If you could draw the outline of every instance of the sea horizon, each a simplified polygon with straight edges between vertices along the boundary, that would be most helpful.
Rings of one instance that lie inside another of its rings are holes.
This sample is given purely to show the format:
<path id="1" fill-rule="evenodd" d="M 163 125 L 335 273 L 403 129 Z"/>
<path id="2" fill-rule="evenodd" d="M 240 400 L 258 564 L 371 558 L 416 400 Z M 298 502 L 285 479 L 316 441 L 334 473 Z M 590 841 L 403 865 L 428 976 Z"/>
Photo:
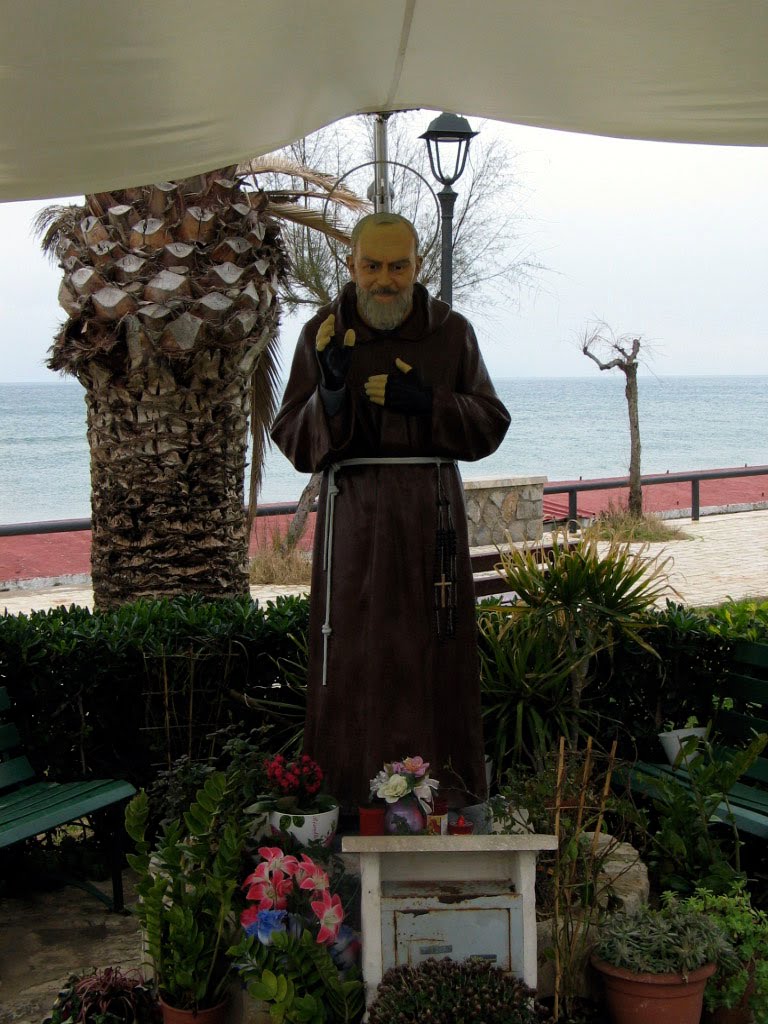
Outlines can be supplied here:
<path id="1" fill-rule="evenodd" d="M 500 396 L 510 410 L 513 425 L 498 451 L 480 462 L 460 464 L 463 478 L 541 475 L 551 481 L 622 477 L 627 475 L 629 459 L 628 418 L 623 375 L 594 372 L 591 376 L 499 377 L 494 380 Z M 84 390 L 76 380 L 0 382 L 0 524 L 89 517 L 90 513 L 89 455 L 86 436 Z M 639 377 L 642 472 L 646 475 L 768 464 L 764 409 L 768 374 L 643 375 Z M 265 503 L 297 501 L 309 475 L 297 473 L 274 446 L 266 455 L 264 483 L 259 501 Z"/>

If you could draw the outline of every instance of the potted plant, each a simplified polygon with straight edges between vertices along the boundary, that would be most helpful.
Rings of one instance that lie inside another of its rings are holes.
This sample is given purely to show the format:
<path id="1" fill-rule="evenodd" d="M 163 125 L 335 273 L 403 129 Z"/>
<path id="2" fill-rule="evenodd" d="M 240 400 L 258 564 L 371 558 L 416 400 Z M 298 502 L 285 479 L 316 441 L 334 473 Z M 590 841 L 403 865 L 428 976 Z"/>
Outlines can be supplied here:
<path id="1" fill-rule="evenodd" d="M 768 914 L 752 906 L 749 895 L 742 885 L 730 893 L 716 894 L 704 889 L 697 889 L 693 895 L 682 901 L 682 906 L 706 915 L 718 921 L 726 932 L 738 960 L 738 966 L 730 970 L 721 965 L 706 985 L 704 997 L 705 1006 L 712 1024 L 748 1024 L 751 1020 L 760 1021 L 768 1020 Z"/>
<path id="2" fill-rule="evenodd" d="M 230 813 L 222 813 L 228 802 L 227 775 L 217 772 L 209 776 L 182 820 L 170 821 L 153 849 L 147 839 L 148 799 L 143 791 L 133 798 L 126 811 L 126 830 L 136 845 L 136 852 L 128 856 L 129 865 L 137 872 L 139 901 L 134 909 L 142 925 L 147 952 L 152 963 L 165 1021 L 193 1013 L 196 1024 L 204 1024 L 225 1012 L 227 992 L 234 971 L 226 951 L 238 934 L 237 894 L 247 829 Z"/>
<path id="3" fill-rule="evenodd" d="M 339 809 L 337 801 L 331 796 L 320 792 L 324 774 L 319 764 L 306 754 L 289 761 L 282 754 L 264 760 L 268 788 L 268 792 L 260 796 L 257 801 L 247 808 L 246 812 L 266 812 L 273 836 L 288 832 L 303 846 L 318 842 L 325 846 L 332 844 L 338 825 Z"/>
<path id="4" fill-rule="evenodd" d="M 44 1024 L 129 1024 L 157 1024 L 161 1015 L 156 992 L 137 971 L 124 971 L 118 967 L 99 968 L 83 975 L 72 974 L 58 994 L 50 1015 L 45 1018 Z"/>
<path id="5" fill-rule="evenodd" d="M 734 966 L 736 959 L 722 927 L 717 921 L 698 911 L 684 908 L 671 896 L 658 910 L 645 905 L 635 911 L 610 914 L 602 925 L 591 959 L 592 965 L 602 977 L 608 1007 L 614 1024 L 700 1024 L 705 984 L 720 965 Z"/>
<path id="6" fill-rule="evenodd" d="M 260 861 L 244 883 L 248 905 L 239 918 L 244 932 L 238 944 L 229 948 L 238 972 L 251 998 L 264 1005 L 262 1013 L 265 1020 L 318 1022 L 356 1020 L 362 1012 L 365 999 L 357 965 L 361 944 L 356 933 L 344 923 L 344 912 L 339 895 L 331 892 L 331 883 L 328 873 L 305 853 L 298 857 L 286 853 L 278 847 L 261 847 L 258 851 Z"/>
<path id="7" fill-rule="evenodd" d="M 543 1008 L 533 1002 L 534 993 L 520 980 L 485 961 L 477 959 L 454 961 L 446 959 L 429 959 L 415 966 L 403 966 L 392 968 L 385 973 L 370 1009 L 369 1024 L 392 1024 L 396 1022 L 419 1022 L 427 1020 L 432 1024 L 533 1024 L 546 1018 Z"/>
<path id="8" fill-rule="evenodd" d="M 699 756 L 701 741 L 706 738 L 708 731 L 707 727 L 699 726 L 697 717 L 693 716 L 688 719 L 683 728 L 673 729 L 673 722 L 666 723 L 665 730 L 657 735 L 669 763 L 674 766 L 678 765 L 682 762 L 686 767 Z"/>

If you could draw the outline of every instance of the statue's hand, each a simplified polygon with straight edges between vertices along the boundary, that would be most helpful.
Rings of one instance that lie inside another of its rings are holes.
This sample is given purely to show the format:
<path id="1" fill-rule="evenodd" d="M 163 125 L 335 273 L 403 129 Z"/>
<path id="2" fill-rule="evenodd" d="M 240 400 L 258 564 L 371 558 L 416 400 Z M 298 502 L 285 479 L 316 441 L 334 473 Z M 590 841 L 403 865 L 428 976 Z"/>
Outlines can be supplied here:
<path id="1" fill-rule="evenodd" d="M 354 330 L 348 329 L 341 344 L 334 339 L 335 323 L 335 317 L 331 313 L 319 327 L 316 337 L 316 353 L 321 373 L 322 385 L 329 390 L 339 390 L 344 387 L 351 362 L 352 352 L 356 338 Z"/>
<path id="2" fill-rule="evenodd" d="M 416 370 L 398 357 L 395 361 L 396 373 L 371 375 L 365 383 L 366 396 L 374 403 L 398 413 L 412 415 L 422 415 L 432 413 L 432 388 L 424 384 Z"/>

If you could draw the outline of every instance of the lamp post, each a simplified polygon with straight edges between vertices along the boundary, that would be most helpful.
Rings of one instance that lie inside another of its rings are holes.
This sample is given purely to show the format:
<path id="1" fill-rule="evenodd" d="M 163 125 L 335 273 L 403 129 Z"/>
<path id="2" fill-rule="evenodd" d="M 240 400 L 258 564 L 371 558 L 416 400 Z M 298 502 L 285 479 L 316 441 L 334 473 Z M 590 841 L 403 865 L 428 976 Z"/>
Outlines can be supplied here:
<path id="1" fill-rule="evenodd" d="M 438 194 L 441 211 L 442 237 L 440 298 L 450 305 L 452 301 L 453 212 L 457 195 L 452 186 L 463 173 L 471 141 L 478 133 L 473 131 L 465 118 L 455 114 L 443 112 L 429 124 L 427 131 L 420 136 L 427 142 L 430 165 L 433 175 L 444 186 Z"/>

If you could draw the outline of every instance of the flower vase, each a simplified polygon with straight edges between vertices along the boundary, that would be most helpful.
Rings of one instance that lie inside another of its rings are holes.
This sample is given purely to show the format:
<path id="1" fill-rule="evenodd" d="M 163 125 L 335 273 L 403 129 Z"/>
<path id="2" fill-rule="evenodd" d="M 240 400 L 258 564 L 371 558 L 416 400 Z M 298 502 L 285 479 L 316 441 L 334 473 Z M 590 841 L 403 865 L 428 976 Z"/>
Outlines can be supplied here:
<path id="1" fill-rule="evenodd" d="M 387 804 L 384 816 L 384 829 L 386 834 L 419 834 L 424 832 L 426 825 L 426 817 L 417 799 L 412 796 L 407 796 L 395 802 Z"/>

